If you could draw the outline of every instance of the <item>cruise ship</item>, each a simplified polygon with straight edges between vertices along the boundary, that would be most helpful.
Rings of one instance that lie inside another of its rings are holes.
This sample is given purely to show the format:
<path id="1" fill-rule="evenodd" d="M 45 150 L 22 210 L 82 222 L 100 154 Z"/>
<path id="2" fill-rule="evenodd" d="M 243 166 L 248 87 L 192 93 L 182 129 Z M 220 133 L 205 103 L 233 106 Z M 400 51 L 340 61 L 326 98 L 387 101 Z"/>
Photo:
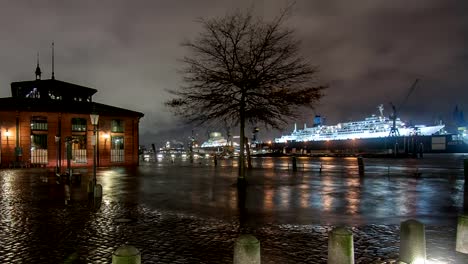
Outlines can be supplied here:
<path id="1" fill-rule="evenodd" d="M 378 108 L 381 115 L 375 115 L 375 114 L 360 121 L 355 121 L 340 123 L 331 126 L 323 125 L 321 116 L 316 116 L 314 120 L 314 126 L 309 128 L 304 124 L 304 129 L 298 129 L 295 124 L 294 131 L 289 135 L 285 135 L 275 139 L 275 143 L 298 142 L 318 141 L 339 140 L 375 138 L 379 138 L 388 137 L 391 133 L 393 125 L 393 119 L 384 116 L 383 111 L 384 110 L 383 105 L 379 105 Z M 418 135 L 427 136 L 436 134 L 443 130 L 445 126 L 443 124 L 431 126 L 420 125 L 408 126 L 397 117 L 395 120 L 395 129 L 392 131 L 398 131 L 398 136 L 407 136 Z"/>

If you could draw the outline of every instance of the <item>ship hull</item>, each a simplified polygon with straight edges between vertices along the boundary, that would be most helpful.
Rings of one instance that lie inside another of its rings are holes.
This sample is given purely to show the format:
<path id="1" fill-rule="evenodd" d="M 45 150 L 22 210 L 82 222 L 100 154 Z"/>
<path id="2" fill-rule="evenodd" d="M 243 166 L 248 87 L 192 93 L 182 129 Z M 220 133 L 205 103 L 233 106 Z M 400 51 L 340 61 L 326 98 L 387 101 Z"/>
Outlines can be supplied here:
<path id="1" fill-rule="evenodd" d="M 460 140 L 455 140 L 453 135 L 435 135 L 433 136 L 404 136 L 392 137 L 370 138 L 356 139 L 334 140 L 325 140 L 315 141 L 297 142 L 293 141 L 285 143 L 275 143 L 273 148 L 284 153 L 309 154 L 320 153 L 354 153 L 358 154 L 373 153 L 457 153 L 468 153 L 468 144 Z"/>

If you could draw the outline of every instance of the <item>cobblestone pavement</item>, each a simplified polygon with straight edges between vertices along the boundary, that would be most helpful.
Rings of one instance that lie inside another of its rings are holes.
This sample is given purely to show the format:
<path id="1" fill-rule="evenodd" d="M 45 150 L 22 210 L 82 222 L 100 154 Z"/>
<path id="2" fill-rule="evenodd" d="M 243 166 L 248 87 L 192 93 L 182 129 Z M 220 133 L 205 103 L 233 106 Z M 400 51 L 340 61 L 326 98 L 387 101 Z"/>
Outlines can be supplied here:
<path id="1" fill-rule="evenodd" d="M 9 220 L 2 218 L 0 259 L 1 263 L 110 263 L 113 250 L 123 244 L 129 244 L 138 248 L 142 255 L 142 263 L 232 263 L 234 239 L 239 235 L 239 226 L 236 221 L 230 222 L 213 218 L 207 219 L 167 212 L 151 211 L 142 207 L 119 204 L 101 204 L 100 208 L 93 208 L 92 203 L 88 206 L 72 204 L 65 206 L 50 207 L 45 210 L 38 208 L 28 212 L 29 217 L 16 220 Z M 261 242 L 262 263 L 326 263 L 327 253 L 327 233 L 332 226 L 304 225 L 269 225 L 253 230 L 246 229 L 245 232 L 254 234 Z M 399 226 L 391 225 L 368 225 L 350 228 L 354 235 L 356 263 L 396 263 L 399 248 L 398 237 Z M 441 261 L 436 263 L 467 263 L 468 256 L 454 252 L 455 231 L 453 227 L 426 226 L 428 259 Z M 3 215 L 12 208 L 2 208 Z"/>
<path id="2" fill-rule="evenodd" d="M 286 217 L 286 221 L 274 221 L 271 216 L 255 221 L 255 215 L 251 215 L 250 224 L 240 229 L 238 214 L 231 210 L 224 210 L 221 215 L 205 213 L 200 205 L 195 208 L 202 213 L 188 210 L 182 205 L 171 207 L 162 203 L 174 204 L 155 190 L 158 206 L 153 205 L 154 200 L 137 196 L 105 178 L 120 173 L 119 167 L 99 170 L 98 181 L 103 183 L 104 197 L 98 200 L 88 199 L 85 187 L 90 175 L 85 171 L 81 184 L 71 184 L 69 195 L 66 185 L 56 181 L 55 177 L 44 170 L 34 169 L 0 171 L 0 263 L 110 263 L 113 250 L 123 244 L 133 245 L 141 251 L 143 263 L 232 263 L 234 241 L 240 233 L 251 233 L 261 241 L 262 263 L 326 263 L 328 231 L 334 226 L 324 219 L 322 223 L 305 224 L 300 219 L 292 221 Z M 399 248 L 399 225 L 392 223 L 377 224 L 358 221 L 347 225 L 354 234 L 356 263 L 397 263 Z M 454 251 L 456 224 L 450 214 L 451 220 L 426 225 L 427 252 L 429 263 L 468 263 L 468 256 Z M 207 203 L 206 211 L 216 210 Z M 140 192 L 147 183 L 135 189 Z M 236 189 L 232 186 L 226 188 Z"/>

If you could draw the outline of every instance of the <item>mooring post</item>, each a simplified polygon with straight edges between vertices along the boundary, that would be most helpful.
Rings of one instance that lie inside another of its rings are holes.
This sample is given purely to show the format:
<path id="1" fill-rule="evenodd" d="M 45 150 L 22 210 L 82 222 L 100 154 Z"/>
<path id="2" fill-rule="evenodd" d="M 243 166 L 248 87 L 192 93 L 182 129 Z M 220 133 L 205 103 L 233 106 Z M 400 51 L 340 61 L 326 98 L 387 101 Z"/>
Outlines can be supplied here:
<path id="1" fill-rule="evenodd" d="M 463 212 L 464 214 L 468 214 L 468 159 L 465 158 L 464 161 L 464 193 Z"/>
<path id="2" fill-rule="evenodd" d="M 258 239 L 252 235 L 248 234 L 241 234 L 236 240 L 234 248 L 234 253 L 233 264 L 261 264 L 260 243 Z"/>
<path id="3" fill-rule="evenodd" d="M 464 180 L 465 180 L 464 182 L 465 192 L 468 188 L 468 160 L 466 157 L 464 160 Z"/>
<path id="4" fill-rule="evenodd" d="M 362 176 L 364 175 L 364 170 L 365 172 L 364 166 L 364 162 L 362 157 L 360 155 L 357 159 L 358 163 L 358 167 L 359 175 Z"/>
<path id="5" fill-rule="evenodd" d="M 400 258 L 399 260 L 405 263 L 425 263 L 426 257 L 425 225 L 420 222 L 414 219 L 410 219 L 401 223 L 400 228 Z"/>
<path id="6" fill-rule="evenodd" d="M 352 232 L 344 227 L 338 227 L 333 229 L 333 230 L 329 232 L 328 247 L 328 264 L 354 264 L 354 252 L 353 237 Z"/>
<path id="7" fill-rule="evenodd" d="M 292 168 L 294 172 L 297 171 L 297 160 L 295 156 L 293 156 L 292 159 Z"/>

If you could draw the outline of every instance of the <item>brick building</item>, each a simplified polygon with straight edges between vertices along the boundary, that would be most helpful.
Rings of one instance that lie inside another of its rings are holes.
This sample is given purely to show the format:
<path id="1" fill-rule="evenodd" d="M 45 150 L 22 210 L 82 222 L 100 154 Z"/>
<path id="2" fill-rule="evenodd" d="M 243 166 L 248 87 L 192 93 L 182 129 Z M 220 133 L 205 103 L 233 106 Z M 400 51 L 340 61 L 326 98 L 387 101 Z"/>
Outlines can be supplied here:
<path id="1" fill-rule="evenodd" d="M 41 72 L 38 64 L 36 71 L 36 80 L 11 83 L 12 97 L 0 98 L 0 167 L 35 166 L 54 167 L 63 170 L 69 160 L 71 167 L 93 166 L 94 148 L 94 141 L 96 145 L 97 166 L 129 166 L 138 165 L 139 123 L 142 113 L 98 103 L 92 101 L 92 97 L 98 90 L 66 82 L 56 80 L 53 74 L 51 79 L 41 80 Z M 91 123 L 90 114 L 100 115 L 96 126 Z M 96 127 L 96 138 L 92 136 Z"/>

